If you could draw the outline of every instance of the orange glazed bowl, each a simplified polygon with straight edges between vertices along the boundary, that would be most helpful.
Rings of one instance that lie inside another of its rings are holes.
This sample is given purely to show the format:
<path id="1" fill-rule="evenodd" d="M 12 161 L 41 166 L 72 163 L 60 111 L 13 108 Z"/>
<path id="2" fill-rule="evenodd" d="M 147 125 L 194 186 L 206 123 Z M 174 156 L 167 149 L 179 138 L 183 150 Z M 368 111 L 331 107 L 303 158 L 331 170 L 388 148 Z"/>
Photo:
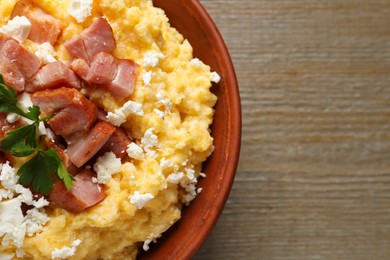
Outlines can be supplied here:
<path id="1" fill-rule="evenodd" d="M 238 162 L 241 138 L 241 113 L 239 91 L 236 77 L 231 59 L 225 44 L 217 28 L 205 9 L 198 0 L 154 0 L 154 5 L 163 9 L 170 20 L 170 24 L 178 30 L 192 45 L 195 56 L 210 66 L 212 71 L 216 71 L 221 77 L 221 81 L 212 87 L 212 91 L 218 98 L 215 111 L 213 124 L 211 128 L 214 141 L 215 150 L 203 166 L 203 170 L 208 176 L 204 179 L 200 180 L 198 186 L 204 188 L 198 196 L 188 207 L 183 207 L 182 218 L 162 236 L 150 250 L 140 256 L 140 259 L 190 259 L 201 246 L 214 226 L 223 209 L 229 194 L 233 181 Z"/>

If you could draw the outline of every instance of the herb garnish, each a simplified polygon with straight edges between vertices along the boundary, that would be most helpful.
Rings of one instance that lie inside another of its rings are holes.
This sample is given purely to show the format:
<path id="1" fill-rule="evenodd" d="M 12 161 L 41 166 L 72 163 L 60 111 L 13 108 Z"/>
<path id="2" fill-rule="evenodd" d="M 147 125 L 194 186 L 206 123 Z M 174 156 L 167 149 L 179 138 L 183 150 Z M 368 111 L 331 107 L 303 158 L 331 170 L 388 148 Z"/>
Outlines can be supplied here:
<path id="1" fill-rule="evenodd" d="M 22 157 L 33 156 L 28 161 L 19 168 L 18 173 L 19 177 L 19 182 L 24 185 L 32 183 L 33 190 L 47 195 L 53 185 L 52 175 L 63 181 L 67 189 L 70 190 L 74 183 L 75 179 L 66 169 L 63 164 L 61 158 L 54 149 L 43 150 L 39 145 L 39 138 L 37 134 L 37 130 L 40 123 L 51 118 L 51 115 L 40 119 L 40 110 L 38 106 L 34 105 L 25 112 L 17 106 L 17 96 L 15 91 L 11 88 L 7 87 L 0 73 L 0 112 L 13 113 L 24 117 L 31 120 L 31 124 L 23 126 L 7 133 L 5 138 L 0 141 L 0 148 L 5 151 L 10 152 L 17 157 Z"/>

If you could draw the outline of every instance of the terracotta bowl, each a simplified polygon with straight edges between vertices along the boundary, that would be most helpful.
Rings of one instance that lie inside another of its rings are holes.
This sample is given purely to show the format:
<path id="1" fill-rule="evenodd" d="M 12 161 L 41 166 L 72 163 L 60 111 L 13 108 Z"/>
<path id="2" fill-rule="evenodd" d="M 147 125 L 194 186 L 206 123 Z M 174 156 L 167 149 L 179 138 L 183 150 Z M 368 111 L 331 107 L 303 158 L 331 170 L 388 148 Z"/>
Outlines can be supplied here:
<path id="1" fill-rule="evenodd" d="M 204 8 L 198 0 L 154 0 L 154 5 L 164 9 L 171 23 L 191 44 L 194 50 L 194 55 L 212 67 L 212 71 L 217 71 L 222 79 L 220 83 L 213 86 L 212 90 L 218 97 L 212 130 L 212 135 L 214 139 L 215 151 L 204 166 L 204 171 L 208 176 L 200 181 L 198 186 L 204 188 L 199 196 L 188 207 L 184 207 L 181 220 L 165 233 L 151 248 L 147 253 L 141 255 L 140 259 L 188 259 L 195 254 L 205 240 L 215 224 L 223 209 L 229 194 L 233 181 L 238 161 L 241 136 L 241 114 L 239 92 L 236 78 L 232 62 L 225 44 L 217 28 Z"/>

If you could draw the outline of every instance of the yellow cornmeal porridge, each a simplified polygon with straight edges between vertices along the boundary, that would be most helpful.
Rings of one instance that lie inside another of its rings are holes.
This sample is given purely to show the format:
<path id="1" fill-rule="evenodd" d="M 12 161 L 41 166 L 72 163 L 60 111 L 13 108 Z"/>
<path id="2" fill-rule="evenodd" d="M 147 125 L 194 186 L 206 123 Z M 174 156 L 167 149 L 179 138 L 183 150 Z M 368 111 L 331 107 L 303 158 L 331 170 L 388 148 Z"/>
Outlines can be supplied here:
<path id="1" fill-rule="evenodd" d="M 143 148 L 142 154 L 126 159 L 120 169 L 107 184 L 107 196 L 103 201 L 79 214 L 72 214 L 51 204 L 44 209 L 50 219 L 41 232 L 30 237 L 26 235 L 22 248 L 25 258 L 44 259 L 52 259 L 53 251 L 63 249 L 73 251 L 68 259 L 124 259 L 135 258 L 140 248 L 147 249 L 150 242 L 155 240 L 180 218 L 182 203 L 187 204 L 197 195 L 196 178 L 201 174 L 201 164 L 212 153 L 213 141 L 209 129 L 213 116 L 213 108 L 217 97 L 210 92 L 212 74 L 209 67 L 193 57 L 191 45 L 183 36 L 170 26 L 163 10 L 153 7 L 152 1 L 142 0 L 94 0 L 92 14 L 83 23 L 78 23 L 68 12 L 71 1 L 65 0 L 37 0 L 32 2 L 49 14 L 64 21 L 66 25 L 55 47 L 57 58 L 65 63 L 71 59 L 62 44 L 88 27 L 96 17 L 106 17 L 113 30 L 117 46 L 113 53 L 115 57 L 132 59 L 140 66 L 134 92 L 128 99 L 143 105 L 144 115 L 129 115 L 123 125 L 139 148 Z M 126 100 L 119 103 L 107 93 L 89 93 L 90 98 L 107 112 L 112 112 L 121 107 Z M 0 27 L 7 23 L 16 0 L 0 0 Z M 8 246 L 0 245 L 0 255 L 14 255 L 16 248 L 12 243 Z M 33 52 L 38 46 L 27 39 L 22 45 Z M 137 199 L 139 195 L 143 195 L 141 202 Z"/>

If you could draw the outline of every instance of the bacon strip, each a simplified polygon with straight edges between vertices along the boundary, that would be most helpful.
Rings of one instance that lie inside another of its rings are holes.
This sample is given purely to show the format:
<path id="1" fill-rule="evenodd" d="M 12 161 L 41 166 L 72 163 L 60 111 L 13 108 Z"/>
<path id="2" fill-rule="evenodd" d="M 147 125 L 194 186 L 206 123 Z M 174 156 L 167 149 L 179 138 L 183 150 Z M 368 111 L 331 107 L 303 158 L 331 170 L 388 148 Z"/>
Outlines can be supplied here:
<path id="1" fill-rule="evenodd" d="M 90 27 L 83 31 L 80 35 L 73 38 L 64 43 L 65 48 L 76 58 L 84 59 L 89 65 L 90 62 L 97 53 L 102 52 L 110 53 L 116 48 L 116 44 L 112 29 L 111 27 L 105 18 L 98 18 L 92 23 Z"/>
<path id="2" fill-rule="evenodd" d="M 30 33 L 28 39 L 38 43 L 50 42 L 53 46 L 56 43 L 61 33 L 62 29 L 64 25 L 62 21 L 48 14 L 41 9 L 37 7 L 33 6 L 30 0 L 21 0 L 16 3 L 13 10 L 11 14 L 11 19 L 16 16 L 25 16 L 30 21 L 32 25 Z"/>
<path id="3" fill-rule="evenodd" d="M 26 83 L 26 92 L 32 93 L 46 89 L 52 89 L 56 88 L 65 87 L 80 89 L 81 88 L 81 84 L 80 80 L 73 71 L 60 61 L 55 61 L 57 62 L 50 63 L 45 66 L 35 74 L 33 78 Z"/>
<path id="4" fill-rule="evenodd" d="M 86 209 L 95 205 L 101 201 L 106 197 L 104 186 L 97 184 L 93 183 L 92 178 L 96 175 L 91 170 L 86 169 L 78 173 L 75 177 L 76 181 L 75 181 L 74 185 L 69 192 L 62 181 L 57 181 L 53 186 L 49 194 L 49 199 L 57 204 L 57 206 L 66 210 L 73 213 L 79 213 Z"/>
<path id="5" fill-rule="evenodd" d="M 80 167 L 90 160 L 104 145 L 108 141 L 110 137 L 115 131 L 116 127 L 107 122 L 101 121 L 96 123 L 94 127 L 85 135 L 80 139 L 75 141 L 71 141 L 68 146 L 67 150 L 71 160 L 76 166 Z"/>
<path id="6" fill-rule="evenodd" d="M 40 62 L 39 58 L 22 47 L 17 41 L 10 37 L 4 34 L 0 33 L 0 72 L 3 76 L 5 83 L 19 93 L 23 91 L 25 84 L 26 80 L 32 77 L 38 70 L 40 66 Z"/>

